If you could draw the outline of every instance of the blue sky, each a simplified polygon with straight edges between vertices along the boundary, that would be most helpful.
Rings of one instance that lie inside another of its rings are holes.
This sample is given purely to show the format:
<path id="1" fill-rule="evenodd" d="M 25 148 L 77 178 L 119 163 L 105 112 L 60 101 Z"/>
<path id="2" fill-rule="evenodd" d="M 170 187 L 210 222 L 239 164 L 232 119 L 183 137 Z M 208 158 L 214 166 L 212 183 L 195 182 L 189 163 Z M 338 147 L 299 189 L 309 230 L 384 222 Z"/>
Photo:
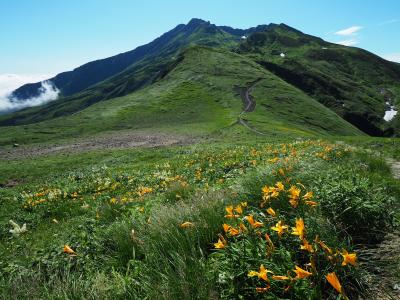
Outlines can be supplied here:
<path id="1" fill-rule="evenodd" d="M 319 36 L 329 41 L 338 42 L 363 48 L 389 59 L 400 61 L 400 0 L 337 0 L 333 1 L 323 0 L 208 0 L 195 1 L 183 0 L 149 0 L 145 1 L 121 0 L 0 0 L 0 90 L 2 76 L 13 74 L 20 76 L 28 76 L 30 81 L 35 75 L 41 78 L 74 68 L 86 62 L 130 50 L 150 41 L 181 23 L 186 23 L 193 17 L 201 18 L 218 25 L 228 25 L 232 27 L 242 28 L 271 23 L 285 23 L 306 33 Z"/>

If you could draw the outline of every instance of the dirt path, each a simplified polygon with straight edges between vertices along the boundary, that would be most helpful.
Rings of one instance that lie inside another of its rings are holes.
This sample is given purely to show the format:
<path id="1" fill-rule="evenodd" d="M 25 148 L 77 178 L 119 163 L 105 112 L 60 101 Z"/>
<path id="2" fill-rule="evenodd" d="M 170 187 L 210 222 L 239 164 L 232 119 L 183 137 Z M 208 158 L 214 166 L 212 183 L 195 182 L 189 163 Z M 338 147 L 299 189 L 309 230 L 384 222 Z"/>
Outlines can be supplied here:
<path id="1" fill-rule="evenodd" d="M 373 248 L 370 248 L 360 251 L 360 261 L 371 275 L 369 275 L 368 286 L 370 290 L 367 299 L 376 300 L 383 300 L 400 299 L 400 234 L 399 230 L 394 232 L 387 234 L 383 242 Z"/>
<path id="2" fill-rule="evenodd" d="M 400 179 L 400 161 L 395 161 L 394 159 L 390 158 L 389 157 L 386 161 L 390 167 L 392 171 L 394 179 Z"/>
<path id="3" fill-rule="evenodd" d="M 379 244 L 372 248 L 365 249 L 360 252 L 360 257 L 362 257 L 363 263 L 371 275 L 369 285 L 371 291 L 367 299 L 376 300 L 383 300 L 400 299 L 400 231 L 398 230 L 386 235 L 382 243 Z M 392 159 L 387 159 L 387 162 L 391 169 L 394 179 L 400 179 L 400 162 Z"/>
<path id="4" fill-rule="evenodd" d="M 243 119 L 243 115 L 250 112 L 254 111 L 254 110 L 256 106 L 256 102 L 253 96 L 250 94 L 252 90 L 257 83 L 262 80 L 262 78 L 258 78 L 258 79 L 250 83 L 249 86 L 245 87 L 235 87 L 235 88 L 239 93 L 243 103 L 244 107 L 240 114 L 239 113 L 237 123 L 242 125 L 248 129 L 249 130 L 257 134 L 262 135 L 266 135 L 266 133 L 261 132 L 250 126 L 247 120 Z"/>
<path id="5" fill-rule="evenodd" d="M 56 144 L 34 145 L 23 145 L 12 148 L 0 148 L 0 160 L 4 160 L 30 158 L 47 155 L 56 154 L 74 153 L 85 152 L 94 150 L 123 149 L 141 147 L 149 148 L 173 145 L 180 145 L 194 143 L 195 139 L 191 137 L 165 134 L 160 133 L 126 132 L 116 132 L 93 137 L 84 138 Z"/>

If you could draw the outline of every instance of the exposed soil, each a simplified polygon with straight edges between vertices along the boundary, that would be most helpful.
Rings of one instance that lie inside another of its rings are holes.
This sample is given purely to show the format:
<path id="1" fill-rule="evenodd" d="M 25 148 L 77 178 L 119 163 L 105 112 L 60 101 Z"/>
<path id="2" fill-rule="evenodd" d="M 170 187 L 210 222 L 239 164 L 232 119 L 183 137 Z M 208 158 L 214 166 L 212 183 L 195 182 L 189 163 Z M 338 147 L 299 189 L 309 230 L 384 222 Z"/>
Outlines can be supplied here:
<path id="1" fill-rule="evenodd" d="M 249 130 L 260 135 L 266 135 L 266 134 L 257 130 L 251 126 L 249 124 L 247 120 L 243 119 L 243 115 L 250 112 L 254 111 L 254 110 L 256 106 L 256 102 L 254 98 L 250 93 L 254 87 L 258 82 L 262 80 L 262 78 L 258 78 L 258 79 L 252 82 L 246 87 L 237 87 L 236 85 L 235 90 L 239 93 L 243 103 L 244 107 L 242 111 L 238 116 L 237 124 L 241 124 Z"/>
<path id="2" fill-rule="evenodd" d="M 370 275 L 368 287 L 371 290 L 367 299 L 376 300 L 400 299 L 400 232 L 397 231 L 392 233 L 387 234 L 383 242 L 373 248 L 371 248 L 360 251 L 359 255 L 362 259 L 362 263 L 371 275 Z"/>
<path id="3" fill-rule="evenodd" d="M 393 177 L 396 179 L 400 179 L 400 161 L 396 161 L 390 158 L 389 158 L 386 160 L 392 171 Z"/>
<path id="4" fill-rule="evenodd" d="M 22 145 L 12 148 L 0 148 L 0 160 L 6 160 L 28 158 L 54 154 L 67 153 L 74 153 L 85 152 L 95 150 L 120 149 L 143 147 L 147 148 L 158 147 L 173 145 L 178 145 L 189 144 L 195 142 L 195 139 L 191 137 L 165 134 L 161 133 L 156 133 L 152 134 L 137 132 L 120 132 L 122 133 L 105 134 L 100 136 L 78 139 L 66 143 L 38 145 Z"/>
<path id="5" fill-rule="evenodd" d="M 371 290 L 367 299 L 378 300 L 400 299 L 400 231 L 398 230 L 392 233 L 388 233 L 385 237 L 384 241 L 375 247 L 366 249 L 360 251 L 360 257 L 362 257 L 363 262 L 362 262 L 371 274 L 370 278 L 369 287 Z M 400 179 L 400 162 L 392 159 L 386 159 L 392 171 L 394 179 Z"/>

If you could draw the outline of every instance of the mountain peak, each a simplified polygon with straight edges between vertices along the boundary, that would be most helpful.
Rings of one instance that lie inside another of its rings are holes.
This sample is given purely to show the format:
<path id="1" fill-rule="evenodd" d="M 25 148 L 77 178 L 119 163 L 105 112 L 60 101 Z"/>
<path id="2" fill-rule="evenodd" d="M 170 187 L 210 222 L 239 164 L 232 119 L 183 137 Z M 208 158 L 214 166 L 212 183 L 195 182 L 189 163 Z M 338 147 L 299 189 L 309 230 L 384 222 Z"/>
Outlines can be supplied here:
<path id="1" fill-rule="evenodd" d="M 204 20 L 197 18 L 192 18 L 187 24 L 187 26 L 196 26 L 204 24 L 209 24 L 211 23 Z"/>

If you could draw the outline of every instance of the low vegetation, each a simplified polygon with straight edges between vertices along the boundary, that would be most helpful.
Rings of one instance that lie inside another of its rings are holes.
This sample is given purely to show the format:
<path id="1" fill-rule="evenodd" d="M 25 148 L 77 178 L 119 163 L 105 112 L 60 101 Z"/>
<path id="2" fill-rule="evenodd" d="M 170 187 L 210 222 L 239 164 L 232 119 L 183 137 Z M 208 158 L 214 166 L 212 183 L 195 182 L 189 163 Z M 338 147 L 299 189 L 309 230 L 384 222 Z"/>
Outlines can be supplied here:
<path id="1" fill-rule="evenodd" d="M 38 158 L 39 165 L 47 164 L 46 169 L 40 169 L 30 160 L 23 167 L 34 175 L 24 179 L 18 165 L 2 177 L 3 181 L 15 180 L 16 186 L 2 189 L 0 223 L 0 291 L 3 298 L 59 298 L 216 299 L 220 298 L 311 299 L 353 299 L 369 291 L 368 265 L 375 263 L 362 258 L 362 249 L 382 241 L 386 234 L 398 226 L 400 213 L 398 202 L 400 187 L 387 168 L 376 168 L 385 165 L 381 156 L 368 154 L 359 141 L 354 144 L 302 139 L 288 142 L 217 143 L 155 149 L 120 150 Z M 385 144 L 388 153 L 397 149 Z M 2 161 L 0 169 L 5 170 L 9 167 Z M 56 169 L 61 159 L 64 170 Z"/>

